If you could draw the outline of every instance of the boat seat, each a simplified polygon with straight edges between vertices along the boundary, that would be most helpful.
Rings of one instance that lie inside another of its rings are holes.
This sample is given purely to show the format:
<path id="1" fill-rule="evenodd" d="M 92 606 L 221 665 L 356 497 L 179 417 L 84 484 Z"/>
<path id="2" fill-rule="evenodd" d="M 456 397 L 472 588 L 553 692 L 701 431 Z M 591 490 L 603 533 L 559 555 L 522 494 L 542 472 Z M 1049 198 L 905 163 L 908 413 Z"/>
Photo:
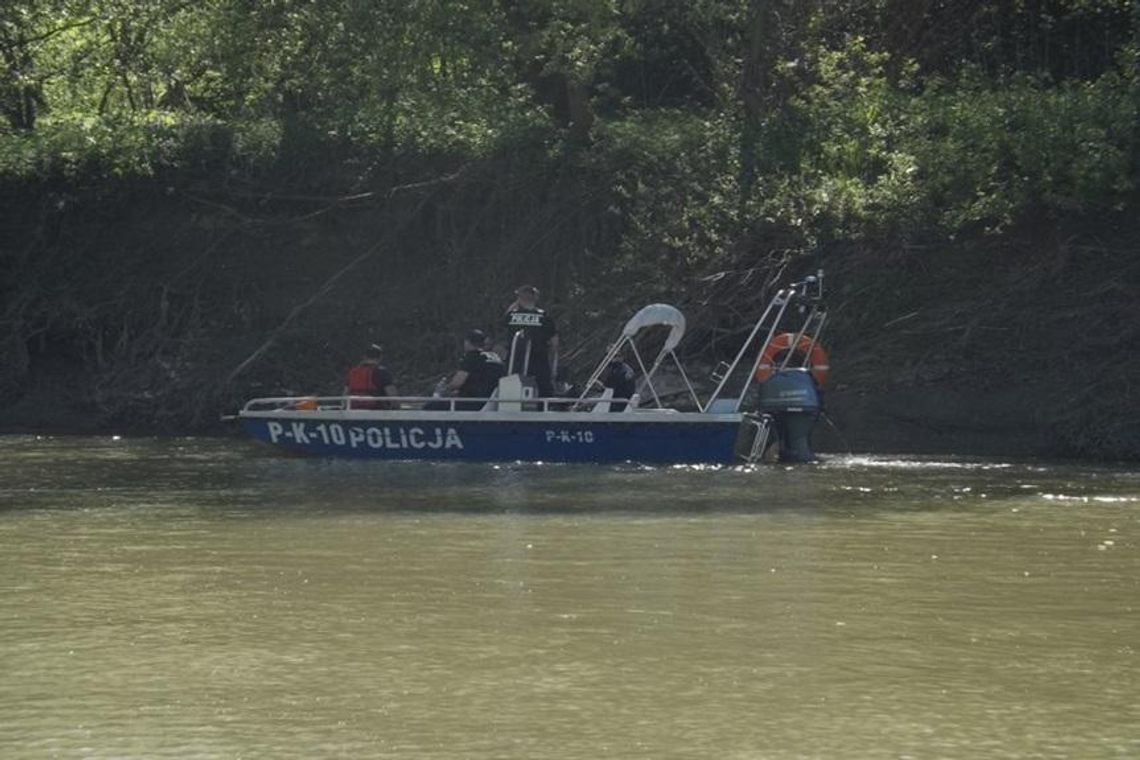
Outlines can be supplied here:
<path id="1" fill-rule="evenodd" d="M 498 410 L 498 404 L 496 400 L 499 395 L 499 388 L 497 387 L 489 394 L 489 400 L 479 410 L 485 412 Z"/>
<path id="2" fill-rule="evenodd" d="M 524 401 L 529 401 L 534 398 L 534 387 L 524 384 L 520 375 L 512 374 L 503 377 L 499 380 L 498 387 L 492 396 L 499 400 L 487 404 L 495 403 L 494 410 L 502 412 L 522 412 Z"/>
<path id="3" fill-rule="evenodd" d="M 609 413 L 611 405 L 609 400 L 614 397 L 614 388 L 606 388 L 601 395 L 595 398 L 596 400 L 589 412 L 596 414 L 601 413 Z"/>
<path id="4" fill-rule="evenodd" d="M 731 398 L 717 398 L 705 411 L 705 413 L 714 414 L 731 414 L 736 412 L 739 399 Z"/>

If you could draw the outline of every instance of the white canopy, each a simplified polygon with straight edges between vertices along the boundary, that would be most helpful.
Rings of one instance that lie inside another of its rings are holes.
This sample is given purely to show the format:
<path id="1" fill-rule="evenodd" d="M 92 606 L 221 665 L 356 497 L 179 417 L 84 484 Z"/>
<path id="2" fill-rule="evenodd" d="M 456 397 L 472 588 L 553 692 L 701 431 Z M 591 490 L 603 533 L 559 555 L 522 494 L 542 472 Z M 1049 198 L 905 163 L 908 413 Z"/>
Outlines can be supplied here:
<path id="1" fill-rule="evenodd" d="M 644 307 L 635 314 L 625 325 L 622 332 L 623 337 L 632 338 L 641 330 L 645 328 L 660 325 L 671 327 L 661 352 L 663 353 L 673 350 L 679 343 L 684 335 L 686 323 L 683 313 L 675 307 L 665 304 L 652 304 Z"/>

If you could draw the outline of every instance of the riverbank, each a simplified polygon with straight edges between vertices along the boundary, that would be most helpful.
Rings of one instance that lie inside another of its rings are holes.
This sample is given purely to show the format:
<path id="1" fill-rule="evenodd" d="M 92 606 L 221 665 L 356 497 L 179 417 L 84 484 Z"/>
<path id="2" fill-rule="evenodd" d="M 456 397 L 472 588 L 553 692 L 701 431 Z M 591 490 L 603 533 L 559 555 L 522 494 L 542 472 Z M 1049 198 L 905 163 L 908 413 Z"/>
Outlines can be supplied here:
<path id="1" fill-rule="evenodd" d="M 825 267 L 833 313 L 825 340 L 833 356 L 830 413 L 859 450 L 982 452 L 1134 460 L 1140 457 L 1136 391 L 1140 237 L 1140 5 L 1060 0 L 1041 13 L 1021 13 L 989 0 L 950 13 L 948 4 L 876 3 L 817 4 L 775 1 L 639 4 L 601 11 L 576 4 L 496 4 L 390 9 L 172 4 L 44 7 L 12 16 L 0 49 L 0 263 L 0 429 L 217 433 L 218 417 L 251 396 L 341 392 L 345 370 L 369 343 L 383 343 L 402 390 L 423 393 L 456 364 L 460 336 L 474 327 L 494 332 L 516 285 L 536 283 L 560 326 L 564 366 L 583 373 L 626 317 L 645 302 L 674 302 L 690 317 L 686 359 L 695 367 L 714 367 L 738 347 L 742 331 L 777 284 Z"/>
<path id="2" fill-rule="evenodd" d="M 1119 216 L 1099 219 L 1032 219 L 1002 236 L 963 245 L 941 255 L 909 257 L 873 270 L 875 274 L 855 279 L 868 287 L 854 309 L 837 310 L 836 320 L 854 331 L 845 337 L 848 392 L 856 395 L 848 427 L 869 431 L 884 423 L 887 437 L 953 442 L 953 450 L 981 453 L 1022 453 L 1136 459 L 1140 448 L 1140 413 L 1137 401 L 1140 261 L 1136 223 Z M 889 366 L 874 366 L 881 356 Z"/>
<path id="3" fill-rule="evenodd" d="M 325 245 L 318 229 L 283 244 L 248 247 L 257 237 L 248 232 L 206 247 L 210 263 L 173 278 L 202 254 L 188 242 L 150 249 L 164 228 L 186 240 L 194 230 L 224 228 L 224 214 L 180 211 L 169 200 L 162 215 L 143 207 L 116 228 L 114 238 L 158 269 L 146 275 L 114 268 L 92 281 L 90 260 L 81 279 L 58 269 L 59 287 L 89 303 L 117 293 L 119 311 L 93 311 L 88 332 L 58 330 L 35 333 L 23 342 L 23 374 L 9 355 L 5 400 L 0 406 L 0 432 L 72 433 L 221 434 L 228 429 L 217 420 L 250 396 L 283 393 L 338 393 L 342 373 L 362 344 L 381 339 L 389 346 L 389 363 L 410 393 L 424 390 L 454 362 L 456 334 L 468 325 L 491 326 L 509 285 L 533 277 L 552 290 L 548 304 L 561 323 L 569 366 L 582 373 L 636 304 L 662 299 L 682 304 L 692 321 L 686 355 L 698 365 L 710 366 L 733 346 L 731 335 L 762 302 L 759 290 L 741 293 L 745 275 L 724 275 L 709 287 L 709 270 L 678 278 L 665 287 L 632 283 L 606 304 L 615 283 L 578 279 L 574 297 L 550 273 L 500 271 L 471 297 L 460 275 L 366 259 L 340 279 L 358 247 L 314 258 L 312 251 Z M 831 316 L 826 339 L 834 369 L 826 404 L 834 427 L 821 423 L 817 438 L 820 450 L 1136 460 L 1140 455 L 1140 427 L 1136 401 L 1139 256 L 1140 224 L 1122 214 L 1106 217 L 1038 218 L 999 234 L 927 247 L 896 242 L 832 245 L 817 255 L 779 260 L 763 255 L 730 263 L 757 265 L 763 276 L 826 268 Z M 368 236 L 370 223 L 330 212 L 343 237 Z M 108 264 L 124 250 L 88 247 L 82 255 Z M 274 262 L 272 278 L 255 276 L 270 257 Z"/>

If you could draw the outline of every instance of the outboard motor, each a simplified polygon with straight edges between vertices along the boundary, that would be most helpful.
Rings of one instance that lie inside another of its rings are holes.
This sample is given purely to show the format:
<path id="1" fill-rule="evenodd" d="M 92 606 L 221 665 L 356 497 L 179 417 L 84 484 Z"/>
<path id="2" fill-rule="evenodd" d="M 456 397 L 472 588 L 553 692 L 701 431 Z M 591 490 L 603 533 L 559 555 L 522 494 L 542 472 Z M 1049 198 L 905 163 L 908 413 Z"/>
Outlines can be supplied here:
<path id="1" fill-rule="evenodd" d="M 810 437 L 821 408 L 820 394 L 813 378 L 806 369 L 790 368 L 777 372 L 765 381 L 758 384 L 758 410 L 774 418 L 775 428 L 779 441 L 779 458 L 781 462 L 814 462 L 816 458 L 811 448 Z"/>

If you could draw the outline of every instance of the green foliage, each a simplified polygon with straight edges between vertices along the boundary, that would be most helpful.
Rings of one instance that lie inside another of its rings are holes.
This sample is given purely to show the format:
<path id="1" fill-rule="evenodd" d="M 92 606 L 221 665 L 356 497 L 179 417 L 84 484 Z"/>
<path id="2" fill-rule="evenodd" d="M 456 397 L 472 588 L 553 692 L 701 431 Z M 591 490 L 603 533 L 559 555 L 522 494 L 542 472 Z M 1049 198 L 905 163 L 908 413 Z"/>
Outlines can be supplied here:
<path id="1" fill-rule="evenodd" d="M 192 171 L 233 165 L 248 169 L 270 165 L 276 157 L 282 133 L 276 123 L 267 121 L 226 124 L 202 117 L 182 118 L 164 112 L 143 112 L 111 120 L 88 117 L 54 119 L 31 132 L 17 132 L 0 139 L 0 169 L 8 179 L 61 178 L 79 182 L 118 178 L 149 177 L 173 170 Z"/>
<path id="2" fill-rule="evenodd" d="M 613 211 L 622 220 L 624 233 L 614 266 L 620 273 L 643 283 L 658 282 L 663 284 L 679 274 L 700 271 L 732 245 L 740 222 L 734 124 L 722 118 L 700 116 L 681 111 L 646 112 L 609 124 L 601 132 L 592 161 L 598 172 L 608 176 Z"/>
<path id="3" fill-rule="evenodd" d="M 1092 83 L 1072 82 L 1050 88 L 1027 76 L 998 89 L 968 79 L 952 89 L 936 88 L 914 101 L 906 142 L 920 166 L 927 203 L 941 225 L 948 230 L 979 223 L 998 227 L 1012 223 L 1024 209 L 1035 206 L 1093 210 L 1119 205 L 1135 191 L 1137 149 L 1140 103 L 1123 80 L 1112 73 Z"/>
<path id="4" fill-rule="evenodd" d="M 296 0 L 10 0 L 0 11 L 0 176 L 145 177 L 161 171 L 292 165 L 300 175 L 334 155 L 449 157 L 464 161 L 508 154 L 518 145 L 547 144 L 567 167 L 613 174 L 597 185 L 613 195 L 628 228 L 624 255 L 700 263 L 747 237 L 758 219 L 800 229 L 808 241 L 833 236 L 944 234 L 966 227 L 1000 228 L 1031 207 L 1094 208 L 1118 206 L 1135 193 L 1140 90 L 1140 9 L 1125 0 L 1042 0 L 1035 15 L 1020 3 L 915 4 L 901 0 L 841 0 L 815 7 L 786 0 L 496 0 L 417 0 L 408 3 Z M 919 30 L 920 46 L 899 31 Z"/>
<path id="5" fill-rule="evenodd" d="M 767 176 L 769 214 L 807 216 L 811 226 L 824 235 L 852 236 L 954 231 L 971 227 L 999 230 L 1030 208 L 1097 209 L 1117 207 L 1135 194 L 1140 116 L 1135 77 L 1110 72 L 1091 82 L 1069 81 L 1056 85 L 1025 74 L 997 84 L 971 68 L 952 80 L 934 78 L 923 81 L 915 63 L 893 64 L 885 52 L 870 50 L 862 38 L 853 38 L 841 49 L 819 48 L 806 57 L 802 70 L 788 74 L 801 80 L 782 124 L 795 126 L 797 163 L 791 168 Z M 769 142 L 787 151 L 787 145 L 775 140 Z"/>
<path id="6" fill-rule="evenodd" d="M 889 81 L 886 66 L 890 56 L 869 49 L 862 38 L 853 38 L 841 51 L 823 48 L 812 51 L 803 63 L 803 72 L 788 67 L 788 76 L 805 77 L 809 83 L 797 87 L 798 94 L 791 99 L 787 118 L 796 125 L 798 163 L 784 176 L 774 178 L 783 193 L 794 193 L 802 197 L 796 211 L 798 225 L 806 217 L 810 226 L 825 234 L 854 234 L 894 227 L 910 215 L 921 190 L 916 186 L 916 158 L 900 144 L 899 136 L 905 128 L 907 97 L 902 89 Z"/>

